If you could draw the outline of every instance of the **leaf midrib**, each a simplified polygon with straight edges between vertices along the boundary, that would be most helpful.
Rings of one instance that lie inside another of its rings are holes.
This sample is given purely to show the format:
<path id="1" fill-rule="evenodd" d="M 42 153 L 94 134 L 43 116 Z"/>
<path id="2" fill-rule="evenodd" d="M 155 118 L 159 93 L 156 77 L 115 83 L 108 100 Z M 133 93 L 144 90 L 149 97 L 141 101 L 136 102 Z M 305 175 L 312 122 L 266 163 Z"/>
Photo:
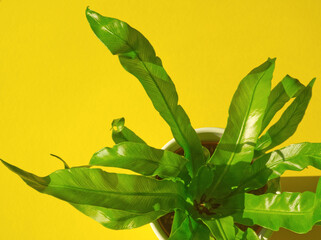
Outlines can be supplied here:
<path id="1" fill-rule="evenodd" d="M 171 162 L 167 162 L 166 164 L 162 163 L 164 162 L 160 160 L 159 161 L 151 159 L 138 157 L 129 157 L 122 156 L 118 157 L 120 158 L 124 161 L 128 160 L 145 161 L 150 163 L 156 166 L 164 166 L 179 170 L 180 172 L 181 168 L 180 167 L 175 165 L 171 164 Z M 94 165 L 100 165 L 104 164 L 106 160 L 101 160 L 97 163 L 93 164 Z M 116 156 L 114 159 L 110 159 L 107 161 L 114 161 L 112 160 L 120 161 Z M 109 166 L 111 165 L 107 165 L 105 166 Z M 116 164 L 118 164 L 117 162 Z"/>
<path id="2" fill-rule="evenodd" d="M 178 129 L 183 140 L 185 145 L 187 146 L 187 149 L 184 149 L 186 156 L 190 156 L 190 152 L 189 145 L 183 134 L 181 129 L 179 125 L 176 120 L 175 116 L 171 110 L 165 98 L 156 81 L 149 70 L 148 69 L 145 64 L 142 60 L 139 55 L 131 45 L 126 41 L 116 34 L 112 32 L 106 27 L 98 22 L 95 18 L 91 18 L 97 23 L 111 34 L 115 36 L 125 43 L 128 47 L 129 46 L 132 51 L 135 52 L 136 55 L 139 60 L 142 64 L 145 69 L 148 73 L 150 77 L 151 77 L 153 81 L 160 93 L 162 98 L 165 103 L 165 105 L 174 121 L 175 125 L 176 128 Z"/>
<path id="3" fill-rule="evenodd" d="M 259 213 L 270 214 L 274 213 L 272 214 L 290 215 L 296 215 L 313 214 L 314 212 L 314 208 L 311 209 L 311 211 L 293 212 L 272 210 L 256 209 L 258 210 L 245 209 L 247 210 L 236 208 L 228 208 L 229 210 L 233 210 L 237 212 L 247 213 L 245 212 L 254 213 Z"/>
<path id="4" fill-rule="evenodd" d="M 230 163 L 232 162 L 234 157 L 236 153 L 236 149 L 239 144 L 240 139 L 244 132 L 245 127 L 249 114 L 250 110 L 252 106 L 253 100 L 256 90 L 257 87 L 266 73 L 266 71 L 265 71 L 257 82 L 254 89 L 253 94 L 252 94 L 250 103 L 251 103 L 247 110 L 246 116 L 243 120 L 241 130 L 235 145 L 234 151 L 232 153 L 222 173 L 214 186 L 212 191 L 210 192 L 214 192 L 221 181 L 230 167 Z"/>
<path id="5" fill-rule="evenodd" d="M 178 198 L 176 197 L 184 198 L 179 194 L 178 193 L 166 192 L 155 193 L 147 192 L 120 192 L 116 192 L 105 190 L 98 190 L 85 188 L 81 188 L 73 186 L 60 185 L 50 184 L 51 185 L 46 185 L 46 188 L 64 188 L 68 189 L 77 190 L 81 192 L 91 192 L 100 193 L 103 195 L 113 194 L 118 195 L 138 196 L 147 197 L 151 196 L 152 197 L 173 198 Z"/>

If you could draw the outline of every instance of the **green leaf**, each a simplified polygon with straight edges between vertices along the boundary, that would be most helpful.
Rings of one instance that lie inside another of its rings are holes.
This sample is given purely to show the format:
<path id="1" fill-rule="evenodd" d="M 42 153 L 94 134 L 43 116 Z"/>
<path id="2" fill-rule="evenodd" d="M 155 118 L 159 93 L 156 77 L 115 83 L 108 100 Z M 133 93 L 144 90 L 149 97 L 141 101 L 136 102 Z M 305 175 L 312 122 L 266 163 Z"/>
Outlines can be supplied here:
<path id="1" fill-rule="evenodd" d="M 292 103 L 284 112 L 278 122 L 273 125 L 258 141 L 256 146 L 256 150 L 264 152 L 282 143 L 294 134 L 305 113 L 307 107 L 311 98 L 312 94 L 312 89 L 315 79 L 313 79 L 304 90 L 302 90 Z"/>
<path id="2" fill-rule="evenodd" d="M 268 59 L 265 63 L 251 71 L 241 82 L 233 97 L 229 111 L 229 116 L 227 126 L 221 139 L 213 155 L 210 160 L 211 164 L 215 165 L 214 178 L 213 184 L 206 195 L 218 198 L 222 198 L 228 194 L 234 187 L 236 187 L 243 176 L 242 170 L 251 163 L 254 154 L 254 150 L 260 130 L 270 92 L 271 82 L 273 72 L 275 64 L 275 59 Z"/>
<path id="3" fill-rule="evenodd" d="M 65 162 L 67 161 L 65 161 L 60 157 L 56 155 L 52 154 L 49 154 L 52 156 L 60 160 L 64 165 L 65 170 L 66 169 L 69 169 L 70 168 L 68 164 Z"/>
<path id="4" fill-rule="evenodd" d="M 116 230 L 129 229 L 137 228 L 156 220 L 167 213 L 166 211 L 154 211 L 146 213 L 138 213 L 125 211 L 121 210 L 111 209 L 95 206 L 88 205 L 74 204 L 70 204 L 78 210 L 104 226 L 104 227 Z"/>
<path id="5" fill-rule="evenodd" d="M 250 228 L 246 228 L 248 229 L 244 232 L 239 229 L 238 230 L 237 234 L 235 239 L 238 240 L 260 240 L 260 239 L 254 230 Z"/>
<path id="6" fill-rule="evenodd" d="M 308 166 L 312 166 L 316 168 L 321 170 L 321 143 L 300 143 L 298 144 L 293 144 L 278 150 L 273 151 L 260 157 L 248 168 L 240 185 L 238 190 L 243 191 L 244 189 L 251 190 L 257 189 L 265 185 L 268 181 L 279 177 L 287 170 L 297 171 L 301 171 Z"/>
<path id="7" fill-rule="evenodd" d="M 268 100 L 268 105 L 267 105 L 260 133 L 262 133 L 274 116 L 291 98 L 296 97 L 298 93 L 302 91 L 304 89 L 304 85 L 303 85 L 296 79 L 288 75 L 286 75 L 281 82 L 278 83 L 276 87 L 272 90 Z"/>
<path id="8" fill-rule="evenodd" d="M 179 229 L 182 225 L 183 221 L 184 222 L 188 215 L 188 212 L 184 211 L 180 209 L 176 209 L 175 212 L 172 226 L 171 231 L 171 235 L 172 237 L 177 230 L 180 231 Z"/>
<path id="9" fill-rule="evenodd" d="M 219 218 L 208 220 L 202 219 L 202 220 L 204 223 L 210 230 L 212 234 L 216 240 L 235 240 L 235 231 L 233 218 L 230 216 L 226 216 L 228 217 Z"/>
<path id="10" fill-rule="evenodd" d="M 188 190 L 193 200 L 195 200 L 199 201 L 202 196 L 204 193 L 210 186 L 213 181 L 214 176 L 213 171 L 213 170 L 210 166 L 206 165 L 203 165 L 199 170 L 197 174 L 192 180 L 191 182 Z"/>
<path id="11" fill-rule="evenodd" d="M 203 152 L 206 160 L 207 162 L 210 158 L 210 151 L 207 149 L 209 148 L 207 148 L 203 146 L 202 145 Z"/>
<path id="12" fill-rule="evenodd" d="M 181 172 L 185 165 L 187 161 L 184 157 L 169 151 L 152 148 L 147 145 L 142 143 L 128 142 L 123 142 L 116 145 L 112 148 L 106 147 L 95 153 L 91 159 L 90 162 L 91 165 L 96 165 L 100 166 L 113 167 L 128 169 L 146 176 L 155 176 L 157 175 L 163 178 L 168 177 L 177 177 Z"/>
<path id="13" fill-rule="evenodd" d="M 107 47 L 113 55 L 118 55 L 121 63 L 126 70 L 138 78 L 152 102 L 155 108 L 169 125 L 175 139 L 184 150 L 186 158 L 192 161 L 188 163 L 189 173 L 192 175 L 197 173 L 198 168 L 204 164 L 205 160 L 202 149 L 201 143 L 195 131 L 192 127 L 189 119 L 183 108 L 178 103 L 178 96 L 174 84 L 166 72 L 162 65 L 160 58 L 157 57 L 153 48 L 147 39 L 139 32 L 126 23 L 116 19 L 104 17 L 88 8 L 86 12 L 88 22 L 96 35 Z"/>
<path id="14" fill-rule="evenodd" d="M 124 118 L 120 118 L 118 119 L 113 120 L 112 125 L 112 137 L 113 141 L 117 144 L 123 142 L 127 142 L 127 141 L 131 142 L 146 143 L 132 131 L 125 126 L 124 127 L 125 121 L 125 119 Z"/>
<path id="15" fill-rule="evenodd" d="M 288 192 L 284 192 L 280 194 L 274 194 L 270 193 L 261 195 L 245 194 L 239 194 L 231 197 L 224 202 L 217 210 L 218 213 L 225 215 L 232 215 L 235 222 L 249 226 L 256 224 L 274 231 L 278 231 L 282 227 L 298 233 L 305 233 L 311 230 L 314 224 L 321 220 L 321 181 L 319 181 L 316 194 L 311 192 L 296 193 Z"/>
<path id="16" fill-rule="evenodd" d="M 100 169 L 78 168 L 64 169 L 56 171 L 45 177 L 40 177 L 22 170 L 2 160 L 1 160 L 10 170 L 17 174 L 30 186 L 38 191 L 58 198 L 71 203 L 90 205 L 139 213 L 148 213 L 154 211 L 162 211 L 169 212 L 176 208 L 185 208 L 185 203 L 184 198 L 185 194 L 184 185 L 179 182 L 175 182 L 164 180 L 161 181 L 154 179 L 141 176 L 110 173 L 105 172 Z"/>
<path id="17" fill-rule="evenodd" d="M 173 228 L 170 236 L 168 240 L 183 240 L 181 239 L 188 240 L 209 240 L 210 238 L 210 232 L 206 226 L 200 222 L 195 220 L 189 215 L 181 212 L 176 218 L 176 214 L 175 213 Z"/>

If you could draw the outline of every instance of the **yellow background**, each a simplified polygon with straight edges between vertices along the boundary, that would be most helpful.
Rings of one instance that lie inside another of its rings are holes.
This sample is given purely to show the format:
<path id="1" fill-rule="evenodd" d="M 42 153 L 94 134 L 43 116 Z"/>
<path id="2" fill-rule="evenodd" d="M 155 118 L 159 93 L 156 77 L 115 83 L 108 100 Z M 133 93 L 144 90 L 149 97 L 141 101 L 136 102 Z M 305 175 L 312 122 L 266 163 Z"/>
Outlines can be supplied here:
<path id="1" fill-rule="evenodd" d="M 240 80 L 253 68 L 259 65 L 269 57 L 278 57 L 273 81 L 274 85 L 287 73 L 306 84 L 314 77 L 318 78 L 313 91 L 314 95 L 304 119 L 296 133 L 286 144 L 306 141 L 321 142 L 321 81 L 321 1 L 278 1 L 226 1 L 208 0 L 198 1 L 122 0 L 118 1 L 100 0 L 77 1 L 73 0 L 40 1 L 2 0 L 0 4 L 0 132 L 0 157 L 22 168 L 43 176 L 63 166 L 48 154 L 53 153 L 62 157 L 72 166 L 86 164 L 94 152 L 105 146 L 111 146 L 110 122 L 115 118 L 125 117 L 127 125 L 154 147 L 162 147 L 171 137 L 170 130 L 154 109 L 138 80 L 123 70 L 118 61 L 93 34 L 85 18 L 85 9 L 87 5 L 104 15 L 124 20 L 144 34 L 152 43 L 176 85 L 181 103 L 190 117 L 194 127 L 225 127 L 229 102 Z M 0 239 L 10 240 L 31 239 L 140 239 L 157 240 L 149 226 L 129 231 L 114 231 L 106 229 L 80 213 L 64 202 L 39 193 L 28 187 L 16 176 L 0 165 Z M 321 175 L 320 171 L 309 169 L 299 175 Z M 287 176 L 299 174 L 287 172 Z"/>

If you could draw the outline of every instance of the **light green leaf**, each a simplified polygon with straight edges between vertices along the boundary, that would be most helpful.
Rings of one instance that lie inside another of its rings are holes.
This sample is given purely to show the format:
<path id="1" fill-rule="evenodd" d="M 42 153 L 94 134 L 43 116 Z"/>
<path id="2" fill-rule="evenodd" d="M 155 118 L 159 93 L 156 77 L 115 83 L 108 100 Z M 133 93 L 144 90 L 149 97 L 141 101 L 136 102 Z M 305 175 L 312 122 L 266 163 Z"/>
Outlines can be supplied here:
<path id="1" fill-rule="evenodd" d="M 274 194 L 270 193 L 261 195 L 245 194 L 239 194 L 231 197 L 220 206 L 216 211 L 224 215 L 232 215 L 235 222 L 249 226 L 256 224 L 274 231 L 278 231 L 281 228 L 285 228 L 298 233 L 305 233 L 311 230 L 314 224 L 321 220 L 321 181 L 319 181 L 316 194 L 311 192 L 296 193 L 288 192 L 284 192 L 280 194 Z"/>
<path id="2" fill-rule="evenodd" d="M 116 145 L 112 148 L 107 147 L 102 149 L 94 154 L 90 161 L 90 165 L 96 165 L 100 166 L 113 167 L 128 169 L 146 176 L 155 176 L 157 175 L 163 178 L 168 177 L 177 177 L 181 172 L 183 170 L 187 160 L 183 157 L 170 151 L 157 149 L 150 147 L 145 144 L 141 143 L 129 142 L 123 142 Z"/>
<path id="3" fill-rule="evenodd" d="M 303 85 L 296 79 L 288 75 L 286 75 L 281 82 L 278 83 L 276 87 L 272 90 L 268 100 L 268 105 L 267 105 L 260 133 L 262 133 L 274 116 L 291 98 L 296 97 L 298 93 L 302 91 L 304 89 L 304 85 Z"/>
<path id="4" fill-rule="evenodd" d="M 273 151 L 258 158 L 252 165 L 248 167 L 247 172 L 245 173 L 238 190 L 243 191 L 244 189 L 251 190 L 257 189 L 265 185 L 268 181 L 279 177 L 287 170 L 297 171 L 301 171 L 308 166 L 312 166 L 318 169 L 321 169 L 321 143 L 300 143 L 298 144 L 293 144 L 278 150 Z"/>
<path id="5" fill-rule="evenodd" d="M 210 230 L 212 234 L 216 240 L 235 240 L 235 231 L 233 218 L 230 216 L 228 216 L 226 217 L 214 219 L 209 220 L 201 219 L 204 223 Z"/>
<path id="6" fill-rule="evenodd" d="M 218 198 L 223 198 L 235 187 L 236 187 L 243 176 L 242 170 L 251 163 L 254 154 L 254 150 L 260 130 L 270 92 L 271 82 L 273 72 L 275 64 L 275 59 L 268 59 L 265 63 L 251 71 L 241 82 L 233 97 L 229 111 L 229 116 L 227 126 L 221 139 L 213 155 L 210 160 L 211 164 L 215 165 L 214 178 L 213 184 L 206 195 Z"/>
<path id="7" fill-rule="evenodd" d="M 312 95 L 312 89 L 315 79 L 313 79 L 304 90 L 302 90 L 292 103 L 284 112 L 278 122 L 273 125 L 258 141 L 256 146 L 256 150 L 264 152 L 282 143 L 294 134 L 305 113 L 306 110 Z"/>
<path id="8" fill-rule="evenodd" d="M 58 198 L 71 203 L 90 205 L 139 213 L 148 213 L 154 211 L 162 211 L 169 212 L 177 208 L 185 208 L 185 203 L 184 199 L 185 193 L 184 185 L 179 182 L 175 182 L 164 180 L 161 181 L 154 179 L 141 176 L 110 173 L 105 172 L 100 169 L 78 168 L 65 169 L 56 171 L 48 176 L 44 177 L 40 177 L 22 170 L 2 160 L 1 160 L 10 170 L 17 174 L 30 186 L 38 191 Z"/>
<path id="9" fill-rule="evenodd" d="M 131 142 L 146 143 L 132 131 L 125 126 L 124 127 L 125 121 L 125 119 L 124 118 L 121 118 L 113 120 L 112 125 L 112 137 L 113 141 L 117 144 L 123 142 L 129 141 Z"/>
<path id="10" fill-rule="evenodd" d="M 174 226 L 170 236 L 168 240 L 183 240 L 181 239 L 188 240 L 209 240 L 210 238 L 210 232 L 206 226 L 200 222 L 195 220 L 189 215 L 185 214 L 187 213 L 181 213 L 178 217 L 174 216 Z"/>
<path id="11" fill-rule="evenodd" d="M 78 210 L 104 226 L 104 227 L 116 230 L 137 228 L 154 221 L 167 213 L 166 211 L 154 211 L 146 213 L 139 213 L 124 211 L 123 210 L 109 209 L 101 207 L 88 205 L 74 204 L 70 204 Z"/>
<path id="12" fill-rule="evenodd" d="M 152 102 L 155 108 L 169 125 L 174 137 L 178 143 L 184 150 L 186 158 L 191 160 L 188 164 L 189 173 L 192 175 L 197 173 L 198 168 L 204 164 L 205 160 L 202 149 L 201 143 L 195 131 L 192 127 L 189 119 L 182 107 L 178 103 L 178 98 L 174 84 L 166 72 L 162 65 L 160 58 L 157 57 L 153 48 L 147 39 L 139 32 L 126 23 L 116 19 L 104 17 L 88 8 L 86 12 L 88 22 L 96 35 L 107 47 L 113 55 L 118 55 L 121 63 L 126 70 L 138 78 Z"/>

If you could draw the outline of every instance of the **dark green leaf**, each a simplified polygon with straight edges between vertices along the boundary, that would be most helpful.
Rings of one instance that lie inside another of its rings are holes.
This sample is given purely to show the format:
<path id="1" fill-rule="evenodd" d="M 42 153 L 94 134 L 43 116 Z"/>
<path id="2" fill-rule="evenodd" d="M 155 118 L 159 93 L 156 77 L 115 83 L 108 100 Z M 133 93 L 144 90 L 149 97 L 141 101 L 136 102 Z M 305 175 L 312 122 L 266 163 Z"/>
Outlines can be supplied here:
<path id="1" fill-rule="evenodd" d="M 2 160 L 1 160 L 9 169 L 19 175 L 29 186 L 42 193 L 48 194 L 68 202 L 72 203 L 96 206 L 140 213 L 148 213 L 154 211 L 162 211 L 169 212 L 176 208 L 184 208 L 185 203 L 184 199 L 185 193 L 184 186 L 179 182 L 175 182 L 164 180 L 161 181 L 154 179 L 141 176 L 110 173 L 105 172 L 100 169 L 76 168 L 58 170 L 46 177 L 39 177 L 33 174 L 24 171 Z"/>
<path id="2" fill-rule="evenodd" d="M 126 229 L 130 229 L 139 227 L 154 221 L 167 213 L 166 211 L 154 211 L 146 213 L 139 213 L 131 212 L 120 210 L 103 208 L 103 207 L 92 206 L 90 205 L 72 204 L 76 209 L 93 219 L 101 224 L 105 227 L 116 230 Z"/>
<path id="3" fill-rule="evenodd" d="M 199 170 L 196 176 L 193 178 L 189 187 L 189 192 L 193 200 L 195 200 L 199 201 L 203 194 L 204 194 L 205 190 L 209 188 L 212 182 L 214 177 L 213 170 L 212 168 L 206 165 L 203 165 Z"/>
<path id="4" fill-rule="evenodd" d="M 95 153 L 91 159 L 90 164 L 95 165 L 110 167 L 116 167 L 121 168 L 128 169 L 146 176 L 155 176 L 157 175 L 163 178 L 168 177 L 177 177 L 180 173 L 184 167 L 187 161 L 184 157 L 169 151 L 157 149 L 150 147 L 145 144 L 141 143 L 129 142 L 123 142 L 116 145 L 112 148 L 107 147 Z"/>
<path id="5" fill-rule="evenodd" d="M 126 23 L 116 19 L 105 17 L 87 8 L 86 14 L 89 24 L 96 35 L 107 47 L 113 55 L 118 55 L 122 66 L 129 72 L 139 79 L 155 108 L 169 125 L 175 139 L 184 150 L 186 158 L 192 161 L 188 163 L 188 168 L 191 175 L 196 174 L 198 169 L 205 161 L 200 141 L 195 131 L 192 127 L 189 119 L 182 107 L 178 103 L 178 98 L 174 84 L 166 72 L 162 65 L 160 58 L 157 57 L 153 48 L 147 39 L 139 32 L 131 27 Z"/>
<path id="6" fill-rule="evenodd" d="M 123 142 L 129 141 L 131 142 L 146 143 L 132 131 L 125 126 L 124 127 L 125 121 L 125 119 L 124 118 L 121 118 L 113 120 L 112 125 L 112 137 L 115 143 L 117 144 Z"/>
<path id="7" fill-rule="evenodd" d="M 218 198 L 222 198 L 228 194 L 234 187 L 236 187 L 243 176 L 242 170 L 251 163 L 254 154 L 254 150 L 260 130 L 270 92 L 271 81 L 275 63 L 275 59 L 268 59 L 265 63 L 251 71 L 241 82 L 237 90 L 234 95 L 230 106 L 227 126 L 221 139 L 210 161 L 216 167 L 214 173 L 214 180 L 212 185 L 208 192 L 208 196 L 212 196 Z"/>
<path id="8" fill-rule="evenodd" d="M 207 149 L 209 148 L 207 148 L 203 146 L 203 148 L 202 146 L 203 151 L 206 161 L 209 160 L 210 156 L 210 151 Z"/>
<path id="9" fill-rule="evenodd" d="M 238 229 L 237 230 L 236 238 L 234 239 L 239 240 L 260 240 L 260 239 L 253 229 L 249 228 L 247 228 L 247 229 L 244 233 L 242 230 Z"/>
<path id="10" fill-rule="evenodd" d="M 256 146 L 256 150 L 264 152 L 282 143 L 294 134 L 305 113 L 307 107 L 311 98 L 312 94 L 312 89 L 315 79 L 313 79 L 304 90 L 302 90 L 292 103 L 284 112 L 278 122 L 273 125 L 258 141 Z"/>
<path id="11" fill-rule="evenodd" d="M 244 194 L 239 194 L 231 197 L 224 202 L 217 211 L 224 215 L 232 215 L 235 222 L 249 226 L 256 224 L 274 231 L 278 231 L 280 227 L 288 229 L 297 233 L 305 233 L 311 230 L 314 224 L 321 220 L 321 181 L 319 181 L 316 194 L 311 192 L 296 193 L 284 192 L 280 194 L 274 194 L 270 193 L 262 195 Z"/>
<path id="12" fill-rule="evenodd" d="M 309 166 L 312 166 L 318 169 L 321 169 L 321 143 L 300 143 L 298 144 L 293 144 L 278 150 L 266 154 L 259 158 L 248 168 L 240 185 L 238 189 L 242 191 L 245 189 L 251 190 L 260 188 L 266 184 L 268 180 L 274 179 L 279 177 L 287 170 L 300 171 Z"/>
<path id="13" fill-rule="evenodd" d="M 265 113 L 260 133 L 262 133 L 274 116 L 291 98 L 296 97 L 298 93 L 304 89 L 304 85 L 303 85 L 296 79 L 295 79 L 288 75 L 286 75 L 281 82 L 278 83 L 276 87 L 272 90 L 268 100 L 268 104 Z"/>
<path id="14" fill-rule="evenodd" d="M 231 216 L 227 216 L 227 217 L 220 218 L 209 220 L 202 219 L 202 220 L 204 223 L 210 230 L 215 239 L 216 240 L 235 240 L 235 231 L 233 218 Z"/>

